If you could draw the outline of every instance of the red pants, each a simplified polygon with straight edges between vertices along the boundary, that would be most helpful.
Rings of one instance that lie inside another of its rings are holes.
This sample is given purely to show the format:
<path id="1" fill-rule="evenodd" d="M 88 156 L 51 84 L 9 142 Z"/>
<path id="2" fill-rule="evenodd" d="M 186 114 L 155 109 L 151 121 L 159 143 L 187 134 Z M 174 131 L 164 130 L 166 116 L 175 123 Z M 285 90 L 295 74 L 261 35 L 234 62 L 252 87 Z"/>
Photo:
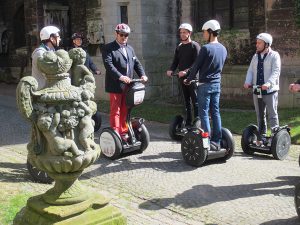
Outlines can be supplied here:
<path id="1" fill-rule="evenodd" d="M 126 122 L 127 113 L 127 109 L 125 99 L 125 91 L 122 92 L 124 93 L 110 93 L 110 124 L 111 128 L 112 128 L 121 135 L 128 132 L 128 126 Z"/>

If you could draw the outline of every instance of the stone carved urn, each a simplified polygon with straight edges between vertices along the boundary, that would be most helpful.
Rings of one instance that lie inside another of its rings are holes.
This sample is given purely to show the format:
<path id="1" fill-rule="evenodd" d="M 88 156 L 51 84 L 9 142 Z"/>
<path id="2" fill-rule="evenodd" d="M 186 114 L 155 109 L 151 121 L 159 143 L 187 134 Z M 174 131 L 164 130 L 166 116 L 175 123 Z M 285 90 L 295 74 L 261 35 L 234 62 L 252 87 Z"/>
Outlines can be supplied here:
<path id="1" fill-rule="evenodd" d="M 99 146 L 94 141 L 94 129 L 92 115 L 97 111 L 97 104 L 93 101 L 95 89 L 95 81 L 93 76 L 83 64 L 85 60 L 85 52 L 81 49 L 76 49 L 69 52 L 62 50 L 54 52 L 46 52 L 38 60 L 39 69 L 47 76 L 47 87 L 39 91 L 36 79 L 30 76 L 22 78 L 17 88 L 17 105 L 20 113 L 32 124 L 31 139 L 27 146 L 29 162 L 40 170 L 47 172 L 50 177 L 54 179 L 55 185 L 44 194 L 32 197 L 28 201 L 26 206 L 15 216 L 14 225 L 81 224 L 126 224 L 126 220 L 117 209 L 108 204 L 109 200 L 104 196 L 87 188 L 78 181 L 78 177 L 82 174 L 83 170 L 97 160 L 101 151 Z M 71 68 L 72 74 L 72 80 L 68 72 Z"/>

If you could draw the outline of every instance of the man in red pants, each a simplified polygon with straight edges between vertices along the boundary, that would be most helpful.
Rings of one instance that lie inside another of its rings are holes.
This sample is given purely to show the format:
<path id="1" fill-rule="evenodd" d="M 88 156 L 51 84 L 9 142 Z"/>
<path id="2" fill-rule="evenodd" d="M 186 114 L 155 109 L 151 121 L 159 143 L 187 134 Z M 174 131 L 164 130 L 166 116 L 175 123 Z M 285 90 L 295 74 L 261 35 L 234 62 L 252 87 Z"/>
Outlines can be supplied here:
<path id="1" fill-rule="evenodd" d="M 117 25 L 115 29 L 115 35 L 116 39 L 112 42 L 105 45 L 102 53 L 103 59 L 104 64 L 106 69 L 105 86 L 105 91 L 109 93 L 110 97 L 110 125 L 114 130 L 120 134 L 122 140 L 126 141 L 128 137 L 128 127 L 126 123 L 127 109 L 125 102 L 125 93 L 129 83 L 133 77 L 133 71 L 135 71 L 140 78 L 146 82 L 148 79 L 140 62 L 135 54 L 134 50 L 131 46 L 127 44 L 129 33 L 130 35 L 130 29 L 128 25 L 123 23 Z"/>

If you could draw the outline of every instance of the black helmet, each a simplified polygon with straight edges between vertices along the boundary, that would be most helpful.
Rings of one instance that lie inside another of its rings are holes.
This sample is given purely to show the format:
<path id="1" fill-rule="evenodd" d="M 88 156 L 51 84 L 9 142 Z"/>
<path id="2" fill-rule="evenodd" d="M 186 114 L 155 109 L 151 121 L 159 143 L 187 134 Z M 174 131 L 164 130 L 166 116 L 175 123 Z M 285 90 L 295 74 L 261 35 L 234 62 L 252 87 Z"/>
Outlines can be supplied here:
<path id="1" fill-rule="evenodd" d="M 74 33 L 71 37 L 72 41 L 73 40 L 77 38 L 79 38 L 83 39 L 83 35 L 81 33 L 75 32 L 77 33 Z"/>

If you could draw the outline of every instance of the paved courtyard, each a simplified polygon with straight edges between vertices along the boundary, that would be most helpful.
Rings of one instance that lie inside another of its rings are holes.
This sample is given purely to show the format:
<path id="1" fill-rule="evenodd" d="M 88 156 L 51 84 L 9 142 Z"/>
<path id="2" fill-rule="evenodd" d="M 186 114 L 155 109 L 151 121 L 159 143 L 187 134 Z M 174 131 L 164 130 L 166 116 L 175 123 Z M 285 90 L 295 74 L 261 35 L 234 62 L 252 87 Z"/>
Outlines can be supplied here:
<path id="1" fill-rule="evenodd" d="M 240 145 L 240 136 L 235 136 L 237 150 L 233 157 L 226 162 L 220 161 L 210 162 L 199 168 L 190 167 L 183 162 L 180 150 L 180 143 L 171 141 L 167 134 L 168 130 L 168 125 L 151 122 L 147 122 L 151 137 L 151 143 L 143 154 L 127 156 L 114 161 L 101 158 L 84 172 L 81 181 L 99 191 L 107 193 L 112 197 L 111 203 L 118 207 L 126 216 L 129 224 L 139 225 L 144 224 L 150 225 L 161 224 L 240 224 L 250 225 L 255 224 L 272 225 L 299 224 L 294 206 L 294 186 L 300 182 L 300 170 L 297 159 L 300 152 L 300 146 L 292 146 L 290 156 L 284 161 L 274 160 L 271 156 L 261 155 L 248 156 L 242 153 Z M 0 122 L 1 126 L 0 143 L 0 188 L 3 192 L 3 196 L 19 192 L 42 193 L 52 185 L 35 184 L 31 182 L 25 165 L 26 159 L 26 146 L 29 136 L 29 124 L 20 115 L 15 106 L 15 99 L 12 92 L 11 96 L 0 95 Z M 107 116 L 103 114 L 104 126 L 107 126 Z M 95 136 L 98 142 L 98 132 Z"/>

